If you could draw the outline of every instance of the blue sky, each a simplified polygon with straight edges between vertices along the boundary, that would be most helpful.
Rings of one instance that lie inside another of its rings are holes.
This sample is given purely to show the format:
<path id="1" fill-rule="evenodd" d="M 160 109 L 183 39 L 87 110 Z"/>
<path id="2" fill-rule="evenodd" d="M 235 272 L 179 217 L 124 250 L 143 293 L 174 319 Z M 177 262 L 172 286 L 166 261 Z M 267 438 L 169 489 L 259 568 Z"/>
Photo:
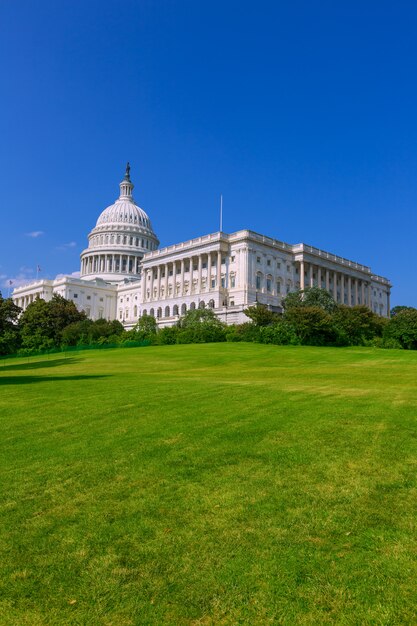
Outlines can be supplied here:
<path id="1" fill-rule="evenodd" d="M 246 228 L 293 243 L 305 242 L 371 266 L 374 272 L 389 277 L 394 284 L 392 303 L 416 305 L 417 115 L 417 3 L 407 2 L 352 0 L 348 2 L 196 0 L 67 0 L 53 1 L 3 0 L 0 4 L 0 133 L 1 227 L 0 283 L 7 294 L 7 282 L 31 279 L 39 263 L 46 278 L 79 270 L 79 255 L 100 212 L 116 199 L 127 159 L 131 162 L 136 201 L 149 214 L 162 246 L 218 230 L 219 194 L 224 198 L 224 231 Z"/>

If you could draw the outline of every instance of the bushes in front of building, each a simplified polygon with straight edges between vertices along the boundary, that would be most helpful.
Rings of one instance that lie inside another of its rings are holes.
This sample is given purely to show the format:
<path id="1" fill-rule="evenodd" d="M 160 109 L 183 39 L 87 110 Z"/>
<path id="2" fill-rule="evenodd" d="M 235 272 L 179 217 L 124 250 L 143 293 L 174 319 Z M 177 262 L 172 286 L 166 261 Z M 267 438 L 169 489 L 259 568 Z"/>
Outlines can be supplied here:
<path id="1" fill-rule="evenodd" d="M 106 343 L 117 344 L 125 332 L 123 326 L 118 320 L 108 321 L 104 319 L 99 319 L 95 321 L 88 319 L 84 319 L 77 322 L 74 322 L 65 327 L 62 333 L 61 345 L 65 347 L 68 346 L 79 346 L 95 344 L 102 344 Z"/>
<path id="2" fill-rule="evenodd" d="M 395 343 L 399 346 L 405 349 L 409 349 L 413 350 L 417 349 L 417 309 L 408 307 L 400 310 L 393 316 L 385 326 L 383 336 L 385 343 Z"/>
<path id="3" fill-rule="evenodd" d="M 22 348 L 29 350 L 45 350 L 57 348 L 62 345 L 64 329 L 71 324 L 87 320 L 85 313 L 78 310 L 75 304 L 59 295 L 55 294 L 50 301 L 47 302 L 40 298 L 29 304 L 27 308 L 21 315 L 18 326 L 19 330 Z"/>
<path id="4" fill-rule="evenodd" d="M 387 348 L 417 349 L 417 309 L 410 307 L 396 307 L 390 320 L 380 317 L 362 305 L 351 307 L 336 304 L 325 290 L 314 288 L 291 294 L 284 299 L 284 310 L 282 314 L 269 311 L 264 305 L 256 304 L 245 311 L 249 321 L 242 324 L 228 326 L 219 320 L 212 309 L 189 310 L 174 326 L 159 328 L 155 317 L 144 314 L 132 330 L 126 331 L 118 320 L 88 320 L 83 312 L 79 312 L 74 303 L 56 295 L 48 302 L 38 298 L 19 316 L 22 310 L 9 299 L 5 300 L 0 296 L 0 355 L 45 353 L 65 349 L 96 347 L 163 345 L 216 342 L 253 342 L 280 345 L 348 346 L 360 345 Z"/>

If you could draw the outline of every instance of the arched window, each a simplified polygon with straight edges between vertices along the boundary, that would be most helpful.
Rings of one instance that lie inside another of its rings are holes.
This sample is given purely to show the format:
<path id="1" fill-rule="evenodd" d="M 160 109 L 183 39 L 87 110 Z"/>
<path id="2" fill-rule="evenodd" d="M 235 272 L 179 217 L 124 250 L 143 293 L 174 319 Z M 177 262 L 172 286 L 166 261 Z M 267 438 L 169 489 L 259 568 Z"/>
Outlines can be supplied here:
<path id="1" fill-rule="evenodd" d="M 200 301 L 198 307 L 200 309 L 204 309 L 205 307 L 205 303 L 204 301 Z"/>
<path id="2" fill-rule="evenodd" d="M 136 304 L 134 307 L 134 317 L 136 320 L 138 313 L 138 308 Z"/>
<path id="3" fill-rule="evenodd" d="M 145 315 L 147 315 L 147 311 L 145 308 L 142 312 L 142 316 Z"/>
<path id="4" fill-rule="evenodd" d="M 162 309 L 160 306 L 157 310 L 157 317 L 159 320 L 162 316 Z"/>
<path id="5" fill-rule="evenodd" d="M 152 317 L 155 317 L 155 313 L 153 308 L 151 308 L 150 311 L 149 315 Z"/>
<path id="6" fill-rule="evenodd" d="M 181 310 L 181 315 L 184 315 L 186 313 L 187 309 L 185 302 L 183 305 L 182 303 Z"/>
<path id="7" fill-rule="evenodd" d="M 211 299 L 208 304 L 208 307 L 212 309 L 214 309 L 215 305 L 215 303 L 213 299 Z"/>
<path id="8" fill-rule="evenodd" d="M 173 314 L 174 316 L 178 315 L 178 307 L 179 306 L 175 305 L 173 307 Z"/>
<path id="9" fill-rule="evenodd" d="M 170 315 L 170 308 L 171 307 L 167 306 L 165 308 L 165 317 L 169 317 Z"/>
<path id="10" fill-rule="evenodd" d="M 195 310 L 196 306 L 194 302 L 193 301 L 190 305 L 190 310 Z"/>

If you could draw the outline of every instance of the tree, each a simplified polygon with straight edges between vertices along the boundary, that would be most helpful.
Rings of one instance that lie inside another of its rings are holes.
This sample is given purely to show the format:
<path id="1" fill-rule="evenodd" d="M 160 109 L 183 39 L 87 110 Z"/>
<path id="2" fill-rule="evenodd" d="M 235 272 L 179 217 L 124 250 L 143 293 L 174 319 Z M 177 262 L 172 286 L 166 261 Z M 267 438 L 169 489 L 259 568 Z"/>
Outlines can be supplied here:
<path id="1" fill-rule="evenodd" d="M 252 323 L 258 327 L 263 327 L 273 325 L 279 318 L 278 314 L 273 312 L 269 309 L 263 304 L 258 303 L 254 305 L 249 307 L 243 311 L 246 316 L 252 320 Z"/>
<path id="2" fill-rule="evenodd" d="M 211 309 L 197 309 L 187 311 L 179 320 L 177 324 L 179 330 L 177 338 L 177 343 L 194 343 L 217 342 L 226 340 L 226 326 L 217 317 Z"/>
<path id="3" fill-rule="evenodd" d="M 390 312 L 390 316 L 393 317 L 402 311 L 407 310 L 415 310 L 414 307 L 411 307 L 403 305 L 398 305 L 394 307 L 393 307 Z"/>
<path id="4" fill-rule="evenodd" d="M 100 340 L 117 337 L 125 332 L 123 326 L 118 320 L 108 321 L 104 319 L 100 319 L 93 321 L 89 319 L 85 319 L 80 321 L 72 323 L 65 327 L 62 333 L 62 345 L 70 346 L 81 345 L 88 345 L 100 342 Z"/>
<path id="5" fill-rule="evenodd" d="M 22 309 L 13 303 L 11 298 L 4 299 L 0 291 L 0 354 L 12 354 L 18 349 L 20 340 L 17 321 Z"/>
<path id="6" fill-rule="evenodd" d="M 308 287 L 308 288 L 289 293 L 282 302 L 283 307 L 285 311 L 299 307 L 318 307 L 329 313 L 333 312 L 338 307 L 333 297 L 328 292 L 327 290 L 316 287 Z"/>
<path id="7" fill-rule="evenodd" d="M 408 308 L 400 311 L 393 317 L 392 317 L 386 325 L 384 331 L 384 339 L 392 339 L 398 341 L 404 349 L 417 349 L 417 309 Z"/>
<path id="8" fill-rule="evenodd" d="M 134 328 L 134 332 L 137 333 L 148 336 L 149 335 L 155 335 L 157 332 L 157 323 L 156 318 L 152 316 L 144 313 L 139 319 Z"/>
<path id="9" fill-rule="evenodd" d="M 301 343 L 307 345 L 331 345 L 337 342 L 337 334 L 333 322 L 332 316 L 328 312 L 317 306 L 311 307 L 303 306 L 297 307 L 291 308 L 285 312 L 284 320 L 292 325 Z"/>
<path id="10" fill-rule="evenodd" d="M 19 323 L 23 347 L 33 349 L 48 349 L 61 346 L 62 334 L 66 326 L 75 322 L 86 320 L 86 316 L 84 312 L 79 312 L 75 304 L 59 295 L 55 294 L 50 301 L 46 302 L 45 300 L 39 298 L 32 302 L 22 314 L 20 318 Z"/>
<path id="11" fill-rule="evenodd" d="M 386 320 L 372 312 L 368 307 L 361 305 L 350 307 L 343 305 L 339 305 L 333 315 L 334 323 L 339 335 L 339 344 L 346 345 L 361 345 L 375 337 L 381 337 L 386 321 Z"/>

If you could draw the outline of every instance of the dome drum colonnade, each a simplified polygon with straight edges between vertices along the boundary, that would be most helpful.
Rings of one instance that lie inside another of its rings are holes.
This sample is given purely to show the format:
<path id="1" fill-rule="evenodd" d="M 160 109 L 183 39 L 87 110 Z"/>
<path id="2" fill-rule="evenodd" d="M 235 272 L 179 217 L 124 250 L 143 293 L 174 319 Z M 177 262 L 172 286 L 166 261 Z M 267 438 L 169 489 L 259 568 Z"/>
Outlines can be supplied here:
<path id="1" fill-rule="evenodd" d="M 98 218 L 95 228 L 89 234 L 89 247 L 81 253 L 81 277 L 84 279 L 88 277 L 94 278 L 99 273 L 104 280 L 111 282 L 119 282 L 127 277 L 134 280 L 140 278 L 140 261 L 147 252 L 157 249 L 159 242 L 153 230 L 149 217 L 135 202 L 132 194 L 134 186 L 130 179 L 130 167 L 128 162 L 124 179 L 120 184 L 120 195 L 117 201 L 105 209 Z"/>

